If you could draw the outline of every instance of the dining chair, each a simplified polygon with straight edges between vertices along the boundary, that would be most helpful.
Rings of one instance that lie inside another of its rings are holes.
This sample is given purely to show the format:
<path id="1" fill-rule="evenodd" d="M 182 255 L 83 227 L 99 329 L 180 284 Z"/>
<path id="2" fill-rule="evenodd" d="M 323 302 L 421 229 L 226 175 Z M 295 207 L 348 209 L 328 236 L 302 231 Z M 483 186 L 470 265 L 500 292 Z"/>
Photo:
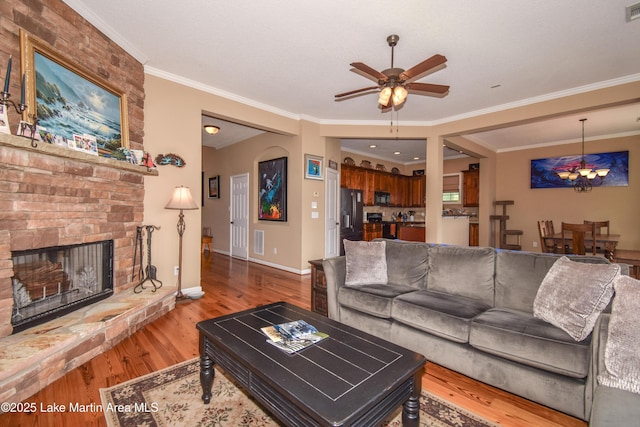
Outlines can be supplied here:
<path id="1" fill-rule="evenodd" d="M 585 255 L 587 245 L 592 249 L 589 251 L 596 255 L 595 236 L 595 224 L 575 224 L 562 222 L 561 234 L 562 236 L 562 247 L 564 253 L 568 253 L 569 246 L 572 250 L 571 253 L 577 255 Z"/>
<path id="2" fill-rule="evenodd" d="M 585 220 L 584 224 L 595 224 L 595 233 L 598 234 L 610 234 L 610 221 L 591 221 Z M 605 253 L 604 249 L 596 245 L 596 253 L 601 254 Z M 587 252 L 591 252 L 592 248 L 587 247 L 586 250 Z M 601 230 L 606 227 L 606 233 Z"/>
<path id="3" fill-rule="evenodd" d="M 538 227 L 540 239 L 540 243 L 542 251 L 546 253 L 558 253 L 557 246 L 553 240 L 548 238 L 554 234 L 553 222 L 548 220 L 538 221 Z"/>

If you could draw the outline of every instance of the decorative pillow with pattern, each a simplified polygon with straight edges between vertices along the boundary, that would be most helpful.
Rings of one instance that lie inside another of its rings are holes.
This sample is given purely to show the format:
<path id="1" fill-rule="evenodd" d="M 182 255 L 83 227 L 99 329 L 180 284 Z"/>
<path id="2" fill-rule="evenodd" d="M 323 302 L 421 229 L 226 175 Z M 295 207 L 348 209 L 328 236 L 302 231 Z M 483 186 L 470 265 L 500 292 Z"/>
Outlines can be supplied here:
<path id="1" fill-rule="evenodd" d="M 568 333 L 576 341 L 581 341 L 585 339 L 591 334 L 597 318 L 609 303 L 613 294 L 613 281 L 620 273 L 620 266 L 616 264 L 591 264 L 571 261 L 568 257 L 564 256 L 556 261 L 547 273 L 539 288 L 534 301 L 534 316 L 554 325 Z"/>
<path id="2" fill-rule="evenodd" d="M 619 276 L 613 284 L 615 295 L 612 305 L 612 311 L 609 326 L 604 359 L 605 371 L 597 377 L 600 384 L 635 393 L 640 393 L 640 315 L 640 281 L 627 276 Z"/>
<path id="3" fill-rule="evenodd" d="M 388 278 L 387 274 L 386 251 L 386 246 L 384 241 L 377 242 L 355 241 L 350 241 L 345 239 L 343 241 L 345 249 L 346 263 L 346 274 L 345 285 L 354 286 L 368 284 L 387 284 Z"/>

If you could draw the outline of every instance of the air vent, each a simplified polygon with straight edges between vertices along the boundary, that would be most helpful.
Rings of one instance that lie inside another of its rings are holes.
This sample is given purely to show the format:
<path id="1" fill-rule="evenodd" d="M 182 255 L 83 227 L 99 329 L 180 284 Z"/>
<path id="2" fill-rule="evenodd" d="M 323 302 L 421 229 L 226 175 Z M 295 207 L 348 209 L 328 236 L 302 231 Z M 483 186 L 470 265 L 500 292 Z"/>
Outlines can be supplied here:
<path id="1" fill-rule="evenodd" d="M 264 255 L 264 231 L 262 230 L 254 230 L 254 253 L 258 255 Z"/>
<path id="2" fill-rule="evenodd" d="M 627 6 L 626 9 L 626 18 L 627 22 L 631 22 L 633 20 L 640 18 L 640 2 Z"/>

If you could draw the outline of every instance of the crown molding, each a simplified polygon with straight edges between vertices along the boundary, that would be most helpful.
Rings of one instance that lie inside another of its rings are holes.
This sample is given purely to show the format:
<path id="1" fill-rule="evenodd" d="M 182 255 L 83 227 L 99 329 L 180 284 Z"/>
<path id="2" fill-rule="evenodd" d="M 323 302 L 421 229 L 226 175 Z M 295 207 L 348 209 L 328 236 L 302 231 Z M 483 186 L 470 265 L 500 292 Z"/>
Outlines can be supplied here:
<path id="1" fill-rule="evenodd" d="M 136 59 L 143 65 L 147 63 L 149 59 L 143 52 L 121 35 L 112 27 L 90 9 L 80 0 L 61 0 L 65 3 L 81 16 L 94 26 Z"/>

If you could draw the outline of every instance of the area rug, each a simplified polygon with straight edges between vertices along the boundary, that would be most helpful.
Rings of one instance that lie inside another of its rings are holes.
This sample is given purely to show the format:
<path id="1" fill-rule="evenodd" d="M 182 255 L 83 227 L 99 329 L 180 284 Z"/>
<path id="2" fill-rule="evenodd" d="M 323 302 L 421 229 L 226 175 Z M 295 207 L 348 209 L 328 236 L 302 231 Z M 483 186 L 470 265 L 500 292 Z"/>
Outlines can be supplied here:
<path id="1" fill-rule="evenodd" d="M 248 396 L 223 372 L 216 367 L 211 403 L 205 406 L 201 400 L 202 391 L 199 378 L 199 359 L 196 358 L 109 388 L 100 389 L 102 409 L 109 427 L 156 427 L 168 426 L 211 427 L 252 427 L 281 426 L 270 415 Z M 431 394 L 423 391 L 420 401 L 420 425 L 432 427 L 494 427 L 498 425 L 487 421 Z M 391 427 L 401 427 L 401 408 L 383 425 Z"/>

